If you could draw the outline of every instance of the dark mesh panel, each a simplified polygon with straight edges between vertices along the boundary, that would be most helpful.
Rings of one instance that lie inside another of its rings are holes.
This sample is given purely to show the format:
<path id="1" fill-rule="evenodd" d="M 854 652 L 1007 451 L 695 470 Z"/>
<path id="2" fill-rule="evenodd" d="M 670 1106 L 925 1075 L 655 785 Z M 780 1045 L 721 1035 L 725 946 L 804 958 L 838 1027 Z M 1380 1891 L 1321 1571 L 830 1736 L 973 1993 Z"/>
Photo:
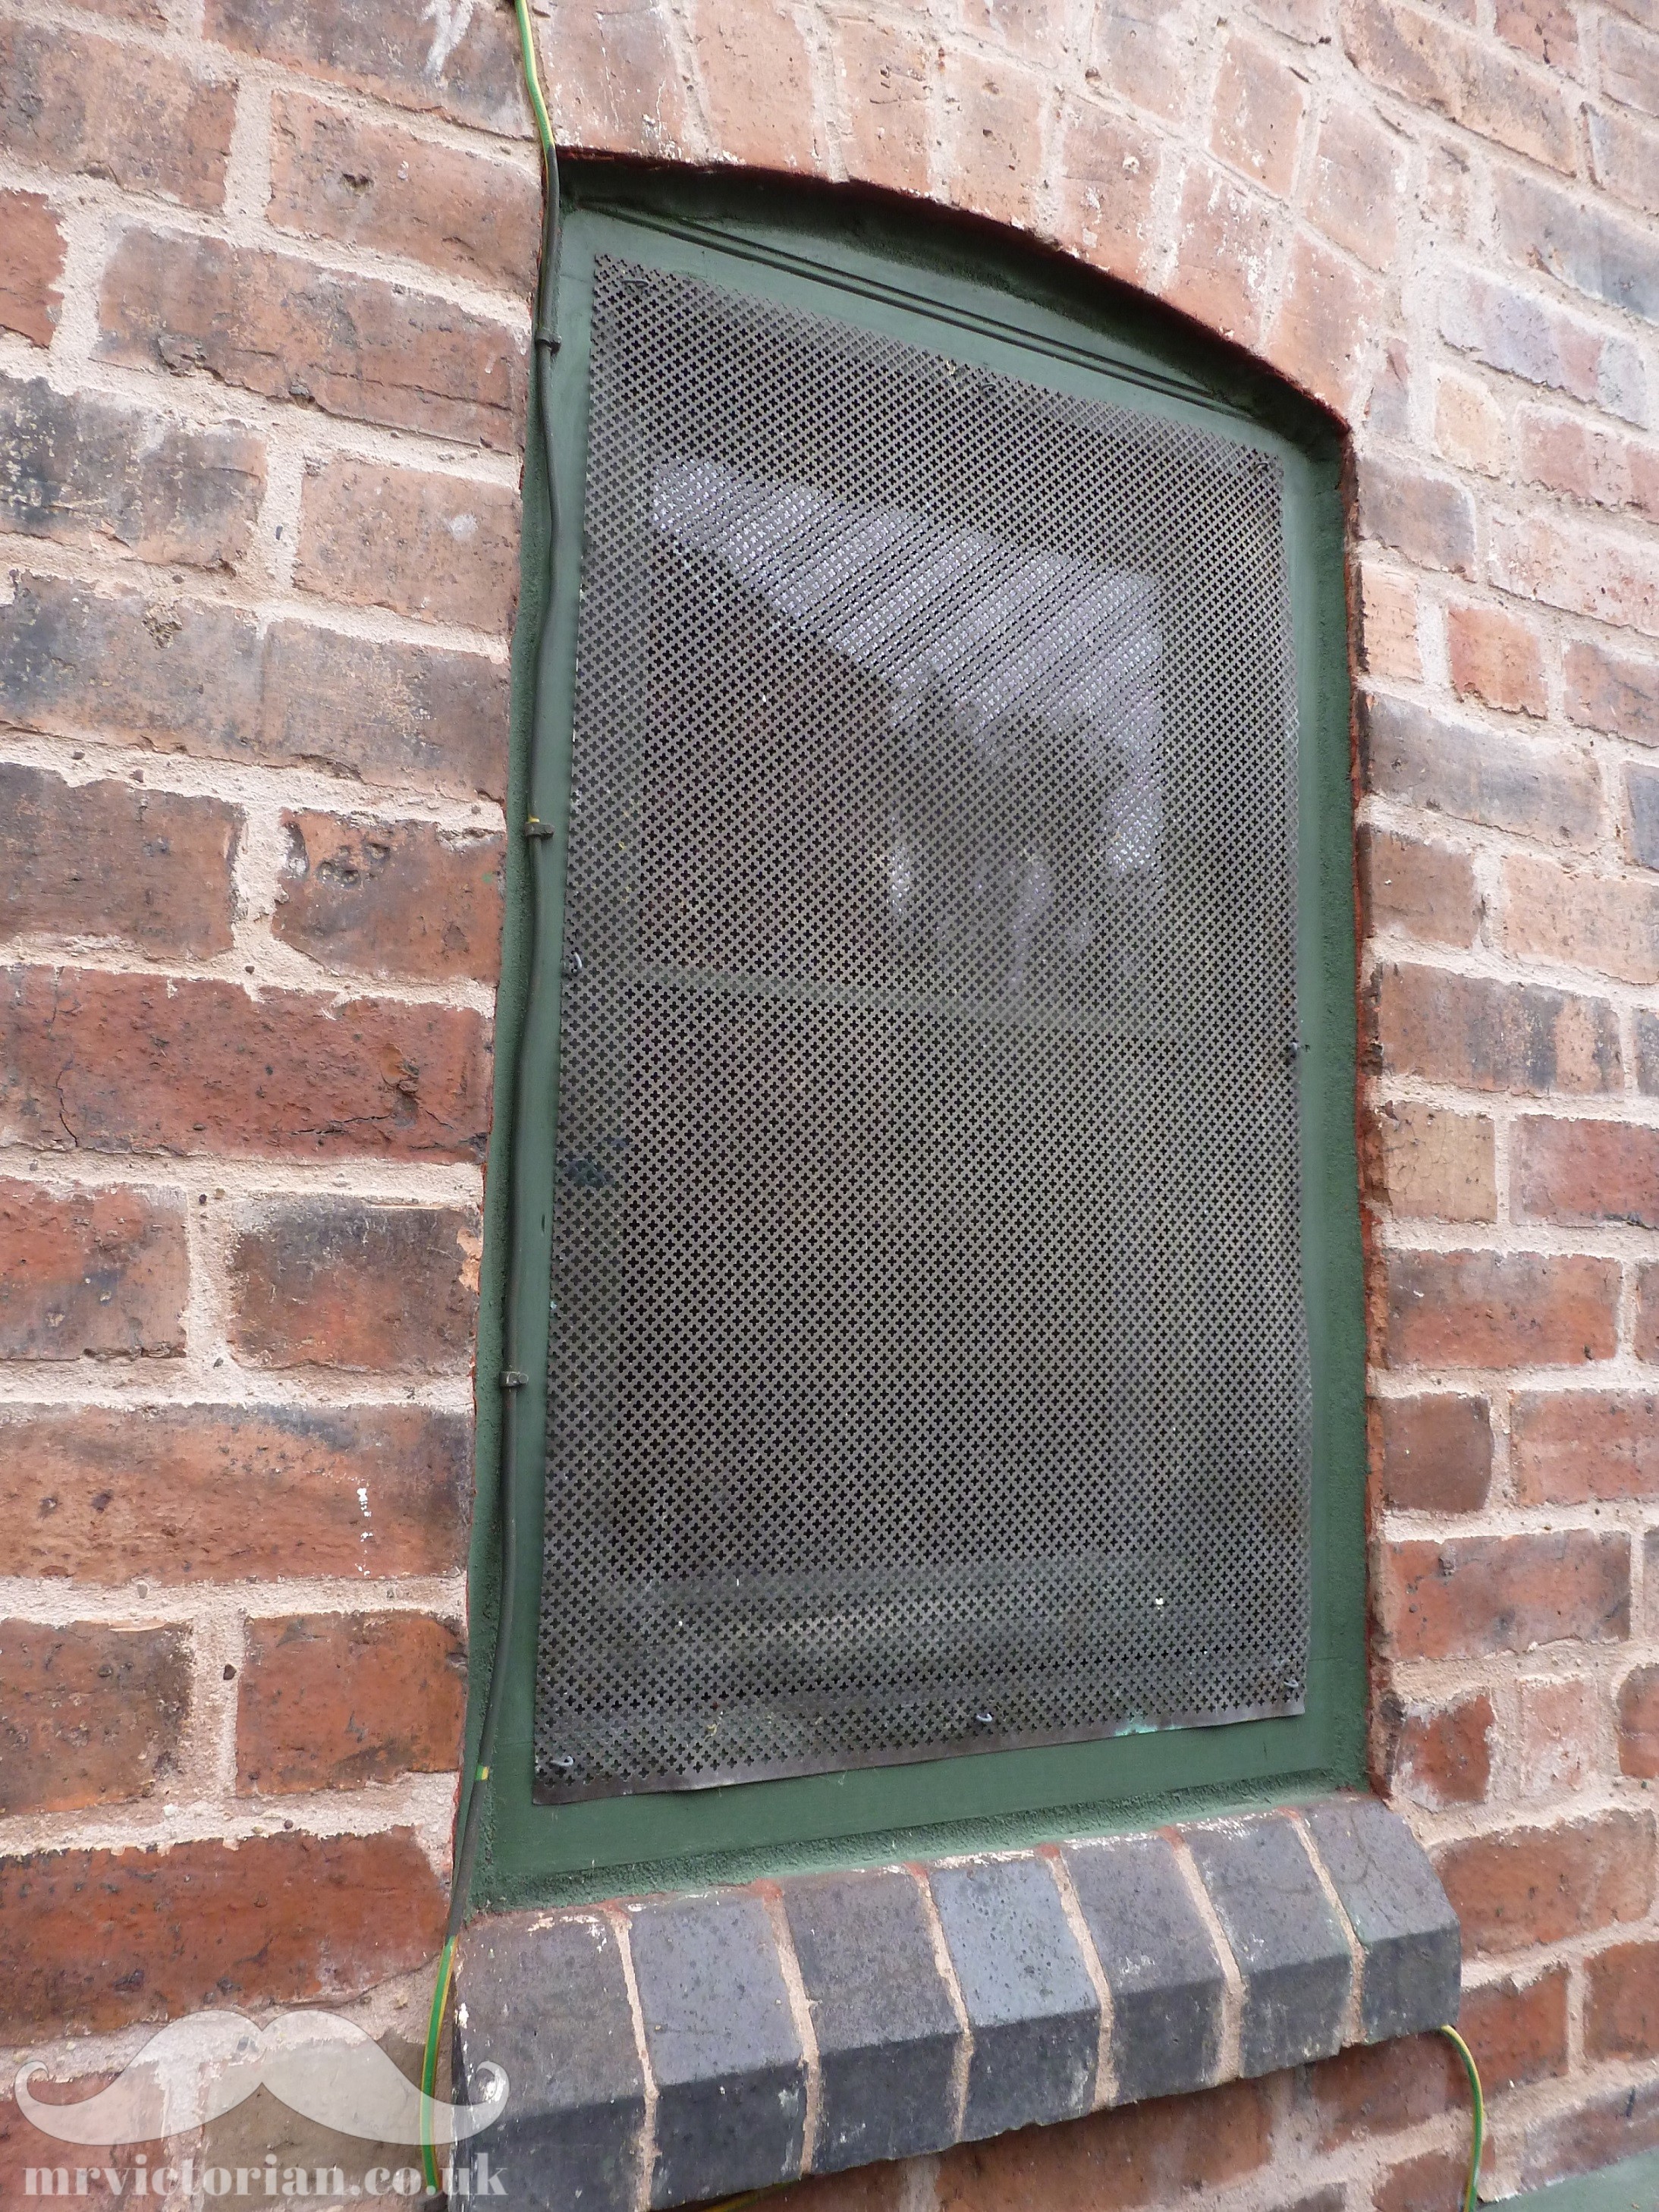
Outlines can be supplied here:
<path id="1" fill-rule="evenodd" d="M 658 1790 L 1299 1710 L 1307 1657 L 1307 1387 L 1299 1273 L 1293 981 L 1295 708 L 1277 459 L 1190 426 L 1054 392 L 695 280 L 603 258 L 596 270 L 584 584 L 580 622 L 553 1237 L 545 1541 L 536 1715 L 538 1795 L 556 1798 Z"/>

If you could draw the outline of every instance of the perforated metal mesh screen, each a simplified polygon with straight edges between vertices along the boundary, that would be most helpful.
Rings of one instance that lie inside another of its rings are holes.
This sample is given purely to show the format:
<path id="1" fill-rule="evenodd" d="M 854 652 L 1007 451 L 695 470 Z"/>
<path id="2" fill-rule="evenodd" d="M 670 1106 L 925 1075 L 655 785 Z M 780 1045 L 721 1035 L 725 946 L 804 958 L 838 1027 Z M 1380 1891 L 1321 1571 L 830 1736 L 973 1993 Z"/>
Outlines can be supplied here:
<path id="1" fill-rule="evenodd" d="M 545 1536 L 536 1724 L 538 1796 L 659 1790 L 1299 1710 L 1307 1641 L 1307 1382 L 1299 1275 L 1293 956 L 1296 722 L 1278 461 L 1204 429 L 972 368 L 907 343 L 677 275 L 603 258 L 597 266 L 556 1133 Z"/>

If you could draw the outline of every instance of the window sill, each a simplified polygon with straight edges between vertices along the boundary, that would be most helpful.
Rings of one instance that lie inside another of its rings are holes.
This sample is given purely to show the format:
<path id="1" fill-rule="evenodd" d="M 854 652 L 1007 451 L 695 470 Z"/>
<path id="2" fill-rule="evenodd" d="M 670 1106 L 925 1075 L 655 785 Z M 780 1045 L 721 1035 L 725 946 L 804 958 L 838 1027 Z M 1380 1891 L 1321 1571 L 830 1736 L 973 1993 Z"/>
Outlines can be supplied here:
<path id="1" fill-rule="evenodd" d="M 1462 1961 L 1457 1922 L 1428 1860 L 1403 1823 L 1373 1799 L 1344 1796 L 1305 1809 L 905 1868 L 821 1875 L 596 1907 L 484 1917 L 466 1930 L 457 1978 L 455 2065 L 463 2088 L 491 2061 L 508 2075 L 507 2110 L 489 2136 L 492 2164 L 513 2173 L 515 2203 L 592 2212 L 667 2207 L 819 2172 L 942 2149 L 957 2142 L 1270 2071 L 1449 2022 L 1456 2014 Z"/>

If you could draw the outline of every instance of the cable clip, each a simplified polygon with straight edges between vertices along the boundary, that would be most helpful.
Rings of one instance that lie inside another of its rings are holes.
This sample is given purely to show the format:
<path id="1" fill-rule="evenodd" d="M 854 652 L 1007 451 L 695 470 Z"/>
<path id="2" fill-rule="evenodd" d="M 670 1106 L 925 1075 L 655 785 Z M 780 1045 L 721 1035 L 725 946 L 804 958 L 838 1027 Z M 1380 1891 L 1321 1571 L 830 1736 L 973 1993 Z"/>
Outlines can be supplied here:
<path id="1" fill-rule="evenodd" d="M 556 825 L 542 821 L 538 817 L 532 815 L 527 817 L 524 825 L 524 836 L 532 838 L 549 838 L 556 835 Z"/>
<path id="2" fill-rule="evenodd" d="M 505 1389 L 517 1389 L 526 1386 L 527 1377 L 522 1371 L 512 1369 L 503 1369 L 498 1378 L 500 1387 Z"/>

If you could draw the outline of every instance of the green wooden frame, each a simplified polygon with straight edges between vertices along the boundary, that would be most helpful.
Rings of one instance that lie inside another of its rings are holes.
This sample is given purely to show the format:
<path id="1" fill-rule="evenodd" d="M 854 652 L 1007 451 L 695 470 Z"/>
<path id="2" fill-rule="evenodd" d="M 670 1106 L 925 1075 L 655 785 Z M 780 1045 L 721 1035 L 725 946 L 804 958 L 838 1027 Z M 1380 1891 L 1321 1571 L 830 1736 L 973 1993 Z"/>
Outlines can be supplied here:
<path id="1" fill-rule="evenodd" d="M 468 1747 L 476 1739 L 499 1610 L 498 1473 L 503 1420 L 514 1420 L 520 1481 L 516 1608 L 474 1903 L 552 1902 L 1138 1826 L 1183 1814 L 1304 1798 L 1364 1779 L 1364 1344 L 1355 1123 L 1355 936 L 1340 438 L 1331 420 L 1258 368 L 1139 297 L 1001 234 L 903 212 L 852 193 L 568 164 L 552 436 L 561 512 L 556 547 L 538 470 L 527 469 L 520 624 L 515 641 L 509 824 L 537 817 L 553 834 L 511 837 L 479 1344 L 478 1496 L 471 1569 L 473 1691 Z M 532 1803 L 532 1727 L 541 1540 L 541 1474 L 564 841 L 580 550 L 592 259 L 605 247 L 902 334 L 989 367 L 1188 419 L 1279 453 L 1285 470 L 1287 535 L 1302 727 L 1298 943 L 1304 1281 L 1314 1382 L 1313 1636 L 1303 1716 L 718 1788 L 546 1807 Z M 533 658 L 551 557 L 550 672 L 532 731 Z M 524 1387 L 498 1391 L 506 1302 L 514 1301 Z"/>

